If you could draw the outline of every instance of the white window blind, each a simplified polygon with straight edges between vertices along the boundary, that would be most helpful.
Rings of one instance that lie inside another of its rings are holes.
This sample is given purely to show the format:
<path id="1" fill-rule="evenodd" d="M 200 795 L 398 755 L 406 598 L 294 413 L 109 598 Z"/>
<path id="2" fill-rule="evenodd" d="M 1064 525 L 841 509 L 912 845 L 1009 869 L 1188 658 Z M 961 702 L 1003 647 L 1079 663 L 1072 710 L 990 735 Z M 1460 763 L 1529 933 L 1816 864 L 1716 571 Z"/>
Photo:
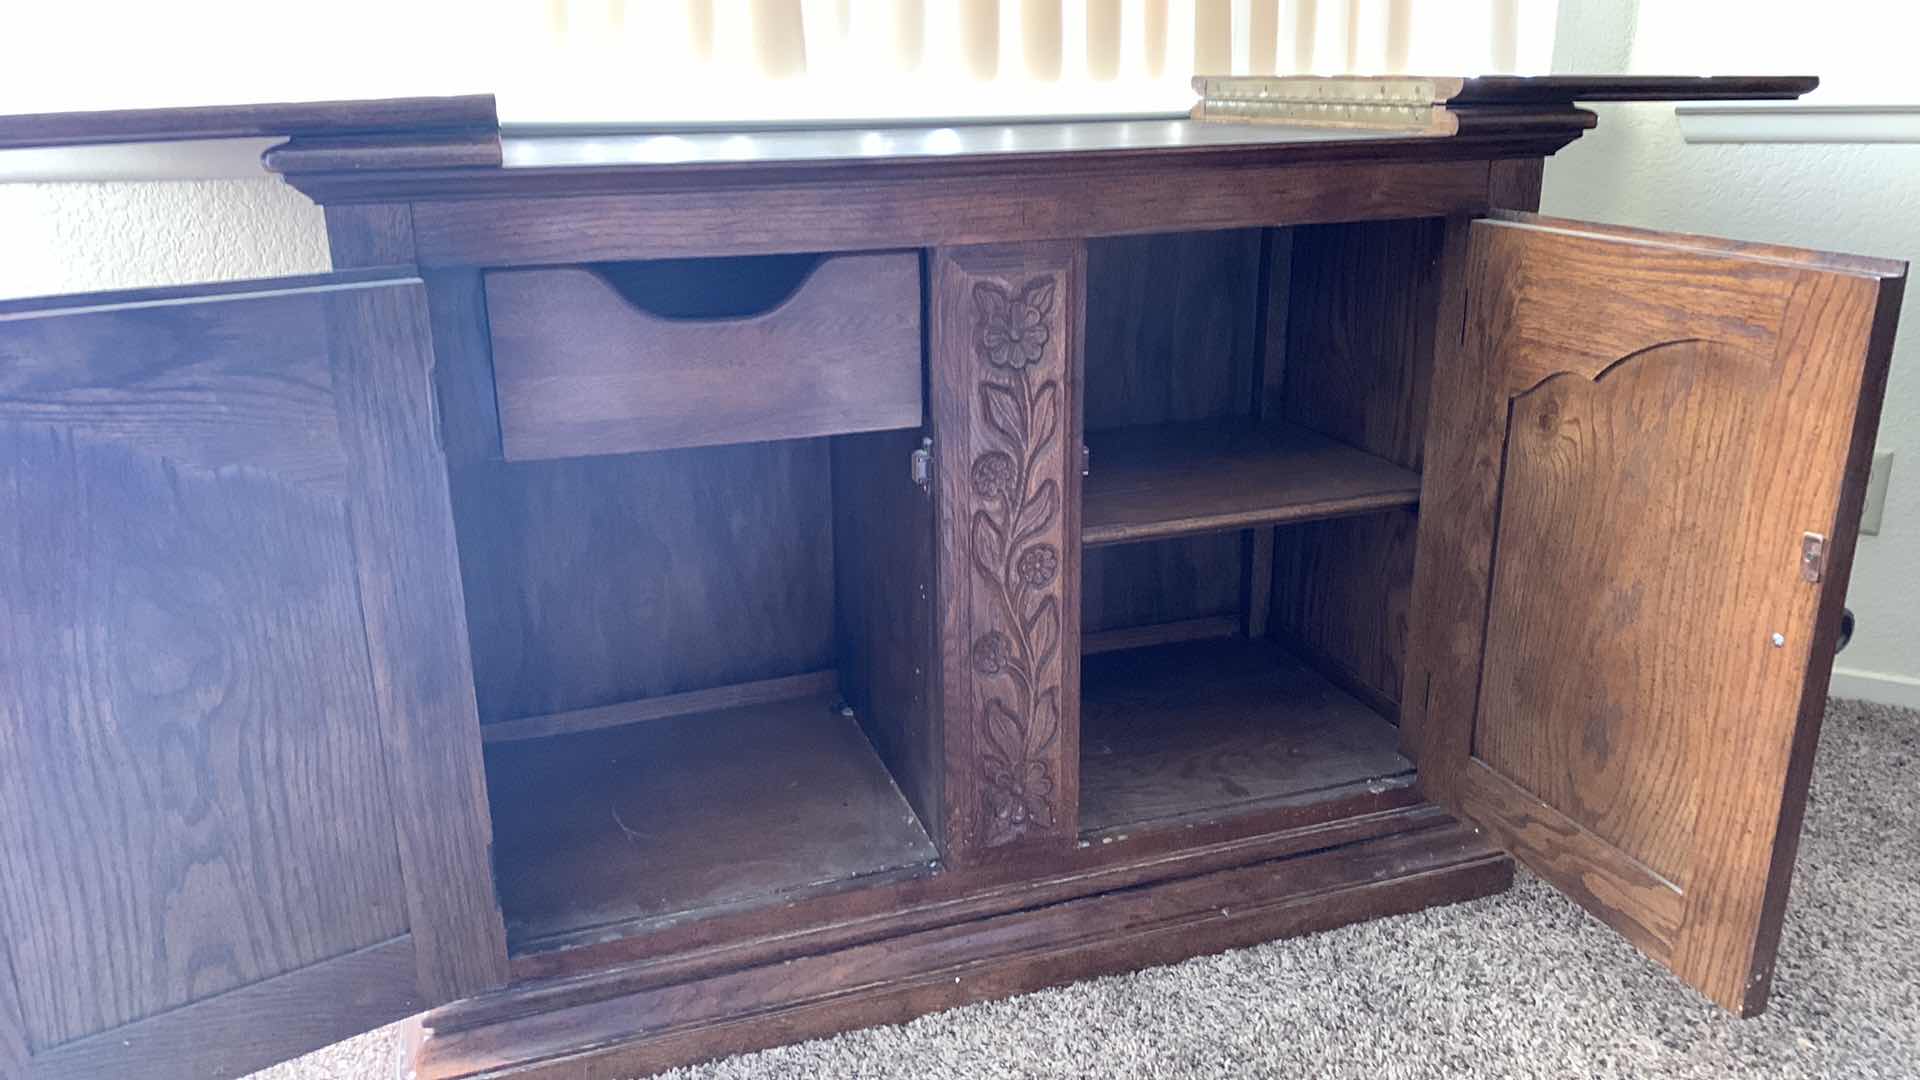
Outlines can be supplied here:
<path id="1" fill-rule="evenodd" d="M 1197 73 L 1544 73 L 1551 58 L 1554 0 L 536 0 L 452 3 L 447 0 L 340 0 L 324 5 L 214 0 L 168 4 L 68 0 L 20 5 L 8 34 L 23 44 L 0 73 L 0 112 L 491 91 L 499 96 L 503 121 L 685 123 L 1123 114 L 1184 111 L 1193 101 L 1187 81 Z"/>

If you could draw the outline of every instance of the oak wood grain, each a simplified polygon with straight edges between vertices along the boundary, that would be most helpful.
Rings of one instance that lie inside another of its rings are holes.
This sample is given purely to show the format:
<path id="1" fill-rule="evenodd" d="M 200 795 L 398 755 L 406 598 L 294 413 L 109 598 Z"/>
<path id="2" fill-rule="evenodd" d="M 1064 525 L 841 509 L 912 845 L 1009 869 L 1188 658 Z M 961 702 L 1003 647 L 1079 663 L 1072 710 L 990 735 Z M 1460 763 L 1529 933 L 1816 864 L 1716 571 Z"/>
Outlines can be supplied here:
<path id="1" fill-rule="evenodd" d="M 843 695 L 856 711 L 875 748 L 931 835 L 941 836 L 946 796 L 942 722 L 935 684 L 935 509 L 932 494 L 914 482 L 908 462 L 923 440 L 921 429 L 843 436 L 832 440 L 836 649 Z"/>
<path id="2" fill-rule="evenodd" d="M 28 1080 L 85 1080 L 114 1075 L 138 1075 L 156 1080 L 194 1080 L 245 1075 L 303 1053 L 319 1049 L 418 1011 L 426 1002 L 413 990 L 417 965 L 414 942 L 404 936 L 324 961 L 298 972 L 270 978 L 47 1051 L 22 1075 Z"/>
<path id="3" fill-rule="evenodd" d="M 0 692 L 0 753 L 23 766 L 0 775 L 0 842 L 8 867 L 1 904 L 18 1037 L 0 1041 L 31 1053 L 30 1075 L 85 1075 L 144 1047 L 165 1050 L 163 1069 L 248 1069 L 398 1014 L 504 984 L 507 964 L 487 864 L 487 820 L 444 482 L 431 421 L 425 296 L 418 280 L 378 275 L 339 276 L 12 304 L 0 317 L 7 383 L 0 390 L 0 500 L 11 537 L 0 557 L 0 655 L 14 678 Z M 223 1023 L 249 1026 L 224 1052 L 211 1044 Z M 306 1015 L 323 998 L 340 1005 L 324 1023 Z"/>
<path id="4" fill-rule="evenodd" d="M 840 680 L 837 671 L 829 670 L 665 695 L 593 708 L 487 724 L 482 729 L 485 743 L 509 742 L 580 733 L 737 707 L 837 693 Z"/>
<path id="5" fill-rule="evenodd" d="M 825 440 L 801 440 L 545 462 L 475 464 L 454 468 L 452 479 L 480 715 L 489 724 L 822 670 L 833 666 L 834 607 L 831 472 Z"/>
<path id="6" fill-rule="evenodd" d="M 1082 540 L 1090 546 L 1338 516 L 1411 506 L 1417 502 L 1420 483 L 1417 473 L 1293 424 L 1200 422 L 1092 433 L 1088 437 L 1096 465 L 1085 482 Z"/>
<path id="7" fill-rule="evenodd" d="M 1078 797 L 1079 576 L 1081 391 L 1086 252 L 1078 243 L 936 248 L 931 265 L 929 358 L 939 537 L 940 688 L 947 774 L 946 855 L 964 862 L 997 848 L 1063 844 L 1075 834 Z"/>
<path id="8" fill-rule="evenodd" d="M 1421 799 L 1409 784 L 1262 809 L 1209 822 L 1182 822 L 1112 833 L 1042 857 L 994 859 L 967 866 L 943 865 L 939 873 L 882 883 L 869 888 L 798 897 L 776 909 L 750 908 L 657 928 L 645 937 L 616 939 L 514 957 L 516 984 L 504 992 L 450 1004 L 429 1017 L 435 1031 L 461 1030 L 680 981 L 685 978 L 770 963 L 1012 911 L 1339 846 L 1386 835 L 1433 828 L 1450 820 L 1445 812 Z"/>
<path id="9" fill-rule="evenodd" d="M 783 299 L 766 311 L 735 318 L 677 318 L 657 316 L 638 306 L 646 297 L 625 295 L 607 278 L 583 268 L 491 272 L 485 276 L 503 453 L 511 461 L 795 438 L 913 426 L 921 422 L 919 265 L 914 253 L 840 256 L 823 260 Z"/>
<path id="10" fill-rule="evenodd" d="M 1033 178 L 969 177 L 935 185 L 919 178 L 736 191 L 709 188 L 648 194 L 527 195 L 510 199 L 452 198 L 416 203 L 413 222 L 422 265 L 525 265 L 806 251 L 845 251 L 1012 242 L 1039 237 L 1097 237 L 1183 230 L 1248 228 L 1283 223 L 1343 221 L 1480 212 L 1488 204 L 1485 159 L 1410 163 L 1316 164 L 1105 171 L 1074 175 L 1056 168 Z"/>
<path id="11" fill-rule="evenodd" d="M 1763 1007 L 1794 840 L 1781 829 L 1798 823 L 1818 711 L 1809 683 L 1825 680 L 1844 581 L 1806 582 L 1798 569 L 1802 533 L 1813 532 L 1850 551 L 1856 523 L 1841 511 L 1855 495 L 1861 440 L 1870 441 L 1885 368 L 1883 325 L 1902 269 L 1894 264 L 1508 215 L 1473 226 L 1470 300 L 1455 373 L 1435 399 L 1449 405 L 1429 463 L 1415 601 L 1421 612 L 1407 698 L 1419 701 L 1422 780 L 1448 799 L 1474 768 L 1503 779 L 1580 829 L 1579 863 L 1554 864 L 1555 843 L 1535 833 L 1536 866 L 1619 925 L 1648 925 L 1629 902 L 1648 873 L 1670 882 L 1682 898 L 1665 958 L 1679 975 L 1727 1008 L 1747 1015 Z M 1509 799 L 1479 809 L 1485 819 L 1520 813 Z M 1493 827 L 1524 833 L 1517 819 Z"/>
<path id="12" fill-rule="evenodd" d="M 1382 781 L 1411 772 L 1411 763 L 1397 751 L 1397 733 L 1386 720 L 1268 641 L 1238 638 L 1173 644 L 1090 656 L 1083 663 L 1081 825 L 1087 832 L 1164 820 L 1227 816 L 1271 801 L 1303 798 L 1358 782 Z"/>
<path id="13" fill-rule="evenodd" d="M 496 1026 L 440 1035 L 426 1041 L 413 1068 L 425 1080 L 494 1075 L 541 1077 L 644 1074 L 699 1060 L 872 1024 L 898 1022 L 942 1008 L 1305 932 L 1498 891 L 1511 876 L 1507 863 L 1472 830 L 1454 825 L 934 929 L 758 968 L 724 972 Z"/>
<path id="14" fill-rule="evenodd" d="M 498 842 L 499 886 L 510 935 L 519 950 L 538 951 L 559 944 L 642 932 L 651 924 L 716 908 L 777 903 L 804 892 L 844 888 L 877 875 L 924 872 L 937 852 L 852 715 L 842 715 L 837 694 L 831 692 L 687 715 L 602 731 L 490 745 L 487 750 Z"/>

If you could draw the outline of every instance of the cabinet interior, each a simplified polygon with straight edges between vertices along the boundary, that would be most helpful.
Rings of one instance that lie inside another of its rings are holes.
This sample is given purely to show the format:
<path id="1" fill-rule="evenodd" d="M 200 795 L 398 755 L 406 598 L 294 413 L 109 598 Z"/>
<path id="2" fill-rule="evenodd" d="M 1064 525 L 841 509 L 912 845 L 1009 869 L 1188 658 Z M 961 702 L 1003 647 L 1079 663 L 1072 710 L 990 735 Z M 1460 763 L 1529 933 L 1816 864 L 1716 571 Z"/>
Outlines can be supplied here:
<path id="1" fill-rule="evenodd" d="M 454 467 L 453 492 L 494 833 L 495 875 L 511 948 L 520 954 L 589 944 L 720 913 L 940 872 L 944 776 L 933 674 L 937 668 L 934 498 L 914 483 L 907 465 L 921 428 L 534 461 L 480 461 Z M 1337 811 L 1340 796 L 1412 782 L 1395 725 L 1407 624 L 1441 222 L 1419 221 L 1112 238 L 1089 243 L 1083 386 L 1089 469 L 1083 493 L 1080 829 L 1097 836 L 1310 803 Z M 634 303 L 679 305 L 675 318 L 732 318 L 738 313 L 684 297 L 688 281 L 734 281 L 729 267 L 667 265 L 608 270 Z M 749 266 L 760 277 L 800 280 L 809 264 Z"/>
<path id="2" fill-rule="evenodd" d="M 1341 795 L 1412 782 L 1414 764 L 1400 752 L 1398 722 L 1443 221 L 1401 221 L 1104 239 L 1089 244 L 1085 395 L 1089 471 L 1084 482 L 1080 823 L 1084 834 L 1111 834 L 1302 803 L 1334 804 Z"/>
<path id="3" fill-rule="evenodd" d="M 912 483 L 905 463 L 920 436 L 911 430 L 524 463 L 487 462 L 455 469 L 454 496 L 494 833 L 495 874 L 512 950 L 539 951 L 639 933 L 684 919 L 926 873 L 937 854 L 917 811 L 933 788 L 908 731 L 926 723 L 930 594 L 906 584 L 930 580 L 932 501 Z"/>

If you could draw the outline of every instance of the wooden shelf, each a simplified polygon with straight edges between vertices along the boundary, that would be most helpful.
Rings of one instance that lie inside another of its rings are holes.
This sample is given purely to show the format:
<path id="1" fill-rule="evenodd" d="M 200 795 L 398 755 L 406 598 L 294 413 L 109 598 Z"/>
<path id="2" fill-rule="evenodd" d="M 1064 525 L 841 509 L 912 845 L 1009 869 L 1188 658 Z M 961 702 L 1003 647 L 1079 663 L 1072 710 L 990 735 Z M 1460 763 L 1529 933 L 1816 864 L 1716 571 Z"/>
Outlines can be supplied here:
<path id="1" fill-rule="evenodd" d="M 925 873 L 937 852 L 855 719 L 836 710 L 837 695 L 829 692 L 556 737 L 493 744 L 486 751 L 499 894 L 512 948 L 524 952 L 625 936 L 698 912 L 730 910 Z"/>
<path id="2" fill-rule="evenodd" d="M 1245 422 L 1207 421 L 1203 422 L 1118 429 L 1088 434 L 1092 468 L 1084 483 L 1082 539 L 1089 546 L 1156 539 L 1223 530 L 1337 517 L 1417 505 L 1420 474 L 1296 425 L 1273 422 L 1251 427 Z"/>
<path id="3" fill-rule="evenodd" d="M 1082 832 L 1184 820 L 1212 820 L 1237 812 L 1335 797 L 1359 785 L 1410 783 L 1414 765 L 1398 751 L 1399 729 L 1271 640 L 1238 638 L 1164 645 L 1089 656 L 1083 660 L 1081 806 Z"/>

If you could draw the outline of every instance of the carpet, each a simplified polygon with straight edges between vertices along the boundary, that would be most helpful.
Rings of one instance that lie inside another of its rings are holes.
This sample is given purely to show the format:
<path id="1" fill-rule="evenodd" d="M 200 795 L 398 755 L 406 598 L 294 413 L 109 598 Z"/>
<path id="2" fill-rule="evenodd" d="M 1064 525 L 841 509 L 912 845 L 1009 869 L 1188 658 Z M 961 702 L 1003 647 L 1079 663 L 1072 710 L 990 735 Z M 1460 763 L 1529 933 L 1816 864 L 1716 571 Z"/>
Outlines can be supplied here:
<path id="1" fill-rule="evenodd" d="M 1830 703 L 1768 1013 L 1744 1022 L 1722 1013 L 1525 870 L 1513 890 L 1500 896 L 924 1017 L 910 1023 L 786 1047 L 665 1074 L 675 1080 L 765 1080 L 834 1077 L 912 1080 L 1053 1077 L 1490 1077 L 1920 1077 L 1920 712 L 1834 699 Z M 255 1080 L 300 1080 L 393 1075 L 397 1036 L 387 1029 L 258 1074 Z"/>

